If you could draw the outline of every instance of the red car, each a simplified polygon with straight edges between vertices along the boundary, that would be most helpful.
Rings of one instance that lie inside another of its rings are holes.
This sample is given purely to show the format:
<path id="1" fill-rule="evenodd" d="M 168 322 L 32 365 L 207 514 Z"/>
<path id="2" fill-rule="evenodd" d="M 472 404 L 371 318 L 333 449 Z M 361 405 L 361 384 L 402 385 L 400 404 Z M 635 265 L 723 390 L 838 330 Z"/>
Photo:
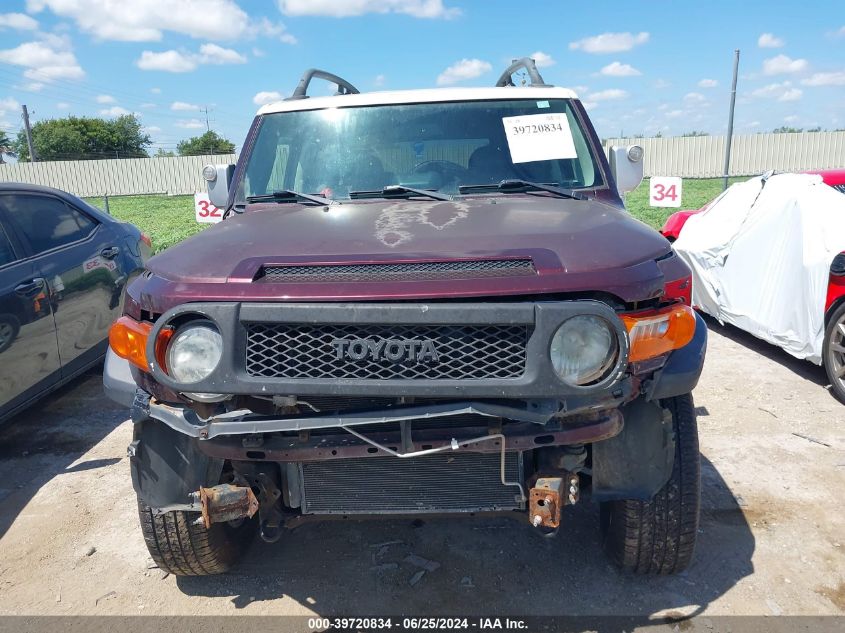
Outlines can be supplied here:
<path id="1" fill-rule="evenodd" d="M 825 306 L 825 322 L 826 326 L 824 343 L 823 360 L 834 393 L 840 400 L 845 401 L 845 251 L 836 256 L 831 264 Z M 670 242 L 674 242 L 678 237 L 689 216 L 702 212 L 712 205 L 717 198 L 696 210 L 684 210 L 671 214 L 660 231 Z M 845 169 L 812 171 L 806 173 L 821 175 L 824 183 L 845 194 Z"/>

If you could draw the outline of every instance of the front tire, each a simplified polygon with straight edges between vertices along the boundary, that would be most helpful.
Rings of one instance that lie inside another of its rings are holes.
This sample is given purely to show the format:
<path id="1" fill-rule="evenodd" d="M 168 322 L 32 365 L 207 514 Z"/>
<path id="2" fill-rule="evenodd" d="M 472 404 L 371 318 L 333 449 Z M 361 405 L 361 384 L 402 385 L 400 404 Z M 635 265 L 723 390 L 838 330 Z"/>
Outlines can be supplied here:
<path id="1" fill-rule="evenodd" d="M 700 506 L 700 458 L 696 417 L 691 393 L 661 401 L 662 406 L 671 413 L 675 438 L 675 454 L 671 477 L 650 501 L 627 500 L 604 502 L 600 507 L 604 549 L 610 558 L 621 568 L 639 574 L 672 574 L 684 570 L 690 563 L 693 557 L 699 522 Z"/>
<path id="2" fill-rule="evenodd" d="M 203 576 L 224 573 L 237 563 L 249 547 L 257 531 L 255 519 L 245 519 L 235 523 L 214 523 L 209 530 L 201 523 L 195 523 L 200 513 L 175 511 L 157 515 L 139 498 L 138 507 L 141 527 L 145 542 L 154 561 L 160 569 L 178 576 Z"/>
<path id="3" fill-rule="evenodd" d="M 822 355 L 825 369 L 831 385 L 831 390 L 840 401 L 845 403 L 845 302 L 834 311 L 828 322 L 825 332 Z"/>

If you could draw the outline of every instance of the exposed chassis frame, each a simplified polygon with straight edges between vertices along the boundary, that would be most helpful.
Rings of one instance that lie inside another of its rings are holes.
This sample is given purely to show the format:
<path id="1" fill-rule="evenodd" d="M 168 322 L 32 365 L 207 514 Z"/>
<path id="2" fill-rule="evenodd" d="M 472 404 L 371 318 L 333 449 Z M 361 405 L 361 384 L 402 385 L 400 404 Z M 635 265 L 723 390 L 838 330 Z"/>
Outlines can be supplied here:
<path id="1" fill-rule="evenodd" d="M 228 437 L 199 443 L 199 449 L 210 457 L 240 461 L 305 462 L 353 458 L 383 457 L 394 453 L 375 448 L 377 443 L 395 452 L 416 453 L 453 447 L 456 443 L 461 445 L 459 450 L 483 453 L 495 453 L 500 451 L 500 442 L 468 441 L 492 433 L 489 427 L 471 426 L 458 429 L 420 429 L 407 432 L 368 432 L 367 441 L 346 433 L 301 437 L 282 436 L 264 437 L 260 445 L 252 445 L 240 438 Z M 615 436 L 623 429 L 623 419 L 619 410 L 609 410 L 594 418 L 574 426 L 550 430 L 529 422 L 505 425 L 497 434 L 502 435 L 508 451 L 524 451 L 543 447 L 596 442 Z"/>

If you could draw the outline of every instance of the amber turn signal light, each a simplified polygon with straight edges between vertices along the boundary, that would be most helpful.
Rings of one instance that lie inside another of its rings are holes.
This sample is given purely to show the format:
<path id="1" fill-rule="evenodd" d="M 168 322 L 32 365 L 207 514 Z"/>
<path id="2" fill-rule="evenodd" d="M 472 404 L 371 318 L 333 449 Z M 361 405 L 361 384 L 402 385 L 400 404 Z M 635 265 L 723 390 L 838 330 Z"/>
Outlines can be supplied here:
<path id="1" fill-rule="evenodd" d="M 620 315 L 629 335 L 630 344 L 629 351 L 629 361 L 634 362 L 649 359 L 672 351 L 688 344 L 692 339 L 695 333 L 696 321 L 695 313 L 690 306 L 682 304 L 676 304 L 671 307 L 634 315 Z"/>
<path id="2" fill-rule="evenodd" d="M 147 343 L 153 325 L 146 322 L 139 322 L 127 316 L 121 316 L 111 327 L 109 333 L 109 341 L 111 349 L 120 357 L 128 360 L 136 366 L 145 371 L 150 370 L 146 352 Z M 164 359 L 167 345 L 174 331 L 170 328 L 163 328 L 156 339 L 155 352 L 156 360 L 161 368 L 165 368 Z"/>

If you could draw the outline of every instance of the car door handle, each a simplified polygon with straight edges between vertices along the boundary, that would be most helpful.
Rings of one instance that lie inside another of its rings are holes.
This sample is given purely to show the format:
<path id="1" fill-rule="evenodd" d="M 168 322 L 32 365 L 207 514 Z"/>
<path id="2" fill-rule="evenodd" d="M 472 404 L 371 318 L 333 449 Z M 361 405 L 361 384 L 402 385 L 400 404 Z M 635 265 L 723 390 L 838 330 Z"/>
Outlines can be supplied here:
<path id="1" fill-rule="evenodd" d="M 100 255 L 105 258 L 109 259 L 113 259 L 119 254 L 120 250 L 117 246 L 113 246 L 111 247 L 105 248 L 101 250 Z"/>
<path id="2" fill-rule="evenodd" d="M 27 282 L 22 283 L 15 287 L 15 292 L 20 295 L 24 295 L 24 296 L 33 294 L 43 288 L 45 282 L 43 278 L 37 278 Z"/>

